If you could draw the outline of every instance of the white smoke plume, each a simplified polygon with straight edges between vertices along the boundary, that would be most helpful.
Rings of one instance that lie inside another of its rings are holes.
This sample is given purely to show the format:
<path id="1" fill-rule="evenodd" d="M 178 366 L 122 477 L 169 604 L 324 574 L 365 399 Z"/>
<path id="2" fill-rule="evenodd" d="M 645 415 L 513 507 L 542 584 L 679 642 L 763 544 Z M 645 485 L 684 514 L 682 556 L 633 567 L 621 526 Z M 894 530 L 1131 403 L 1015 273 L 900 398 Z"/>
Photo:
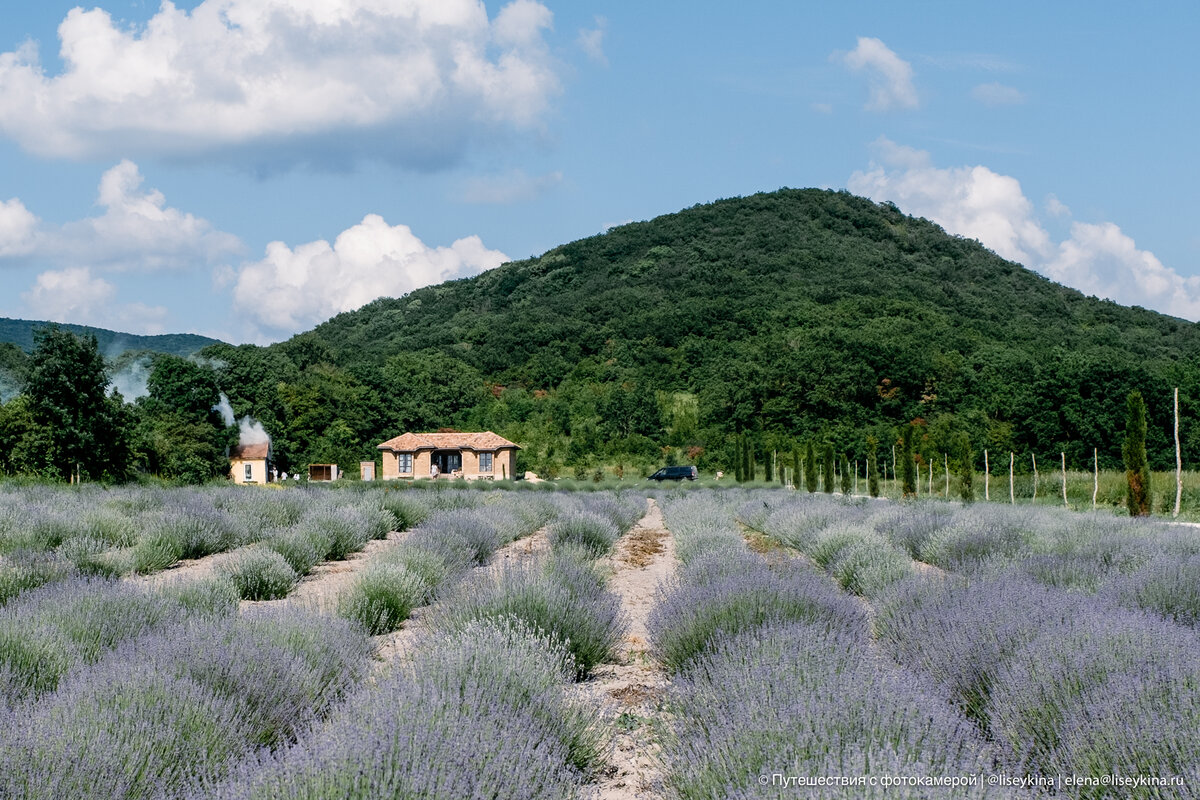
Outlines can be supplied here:
<path id="1" fill-rule="evenodd" d="M 239 444 L 244 445 L 269 443 L 271 439 L 260 422 L 247 415 L 237 421 L 231 404 L 227 396 L 223 392 L 219 394 L 220 401 L 213 409 L 218 411 L 227 427 L 236 423 L 239 427 Z"/>
<path id="2" fill-rule="evenodd" d="M 150 372 L 149 358 L 140 358 L 124 365 L 121 369 L 110 376 L 109 390 L 115 389 L 120 392 L 125 402 L 131 402 L 141 397 L 148 395 L 148 380 Z"/>
<path id="3" fill-rule="evenodd" d="M 239 427 L 239 444 L 243 445 L 269 443 L 271 439 L 261 424 L 261 423 L 249 416 L 245 416 L 240 420 Z"/>
<path id="4" fill-rule="evenodd" d="M 219 396 L 219 403 L 212 409 L 219 412 L 227 428 L 235 423 L 235 415 L 228 397 L 222 392 Z"/>

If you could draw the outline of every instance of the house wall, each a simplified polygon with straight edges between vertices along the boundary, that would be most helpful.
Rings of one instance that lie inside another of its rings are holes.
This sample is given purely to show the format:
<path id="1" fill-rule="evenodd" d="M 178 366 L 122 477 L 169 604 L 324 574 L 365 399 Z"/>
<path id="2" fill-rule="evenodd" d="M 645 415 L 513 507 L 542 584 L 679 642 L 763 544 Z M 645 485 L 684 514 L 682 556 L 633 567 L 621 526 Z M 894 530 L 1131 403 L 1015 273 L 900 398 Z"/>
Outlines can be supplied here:
<path id="1" fill-rule="evenodd" d="M 496 453 L 494 468 L 495 479 L 506 479 L 511 480 L 514 478 L 516 467 L 516 450 L 509 448 Z"/>
<path id="2" fill-rule="evenodd" d="M 413 478 L 429 478 L 432 458 L 432 450 L 419 450 L 414 457 Z"/>
<path id="3" fill-rule="evenodd" d="M 461 450 L 463 477 L 470 479 L 479 478 L 512 479 L 515 471 L 515 463 L 516 451 L 510 448 L 494 451 L 493 469 L 491 473 L 480 473 L 478 453 L 469 449 Z M 411 474 L 399 472 L 399 454 L 393 451 L 381 450 L 382 458 L 381 480 L 391 480 L 402 478 L 413 478 L 420 479 L 429 478 L 433 451 L 426 449 L 415 452 L 413 460 L 413 470 Z"/>
<path id="4" fill-rule="evenodd" d="M 231 459 L 231 467 L 230 474 L 235 484 L 244 484 L 248 483 L 263 484 L 268 482 L 266 459 L 245 460 L 241 459 Z M 252 476 L 250 482 L 245 479 L 245 464 L 250 464 Z"/>

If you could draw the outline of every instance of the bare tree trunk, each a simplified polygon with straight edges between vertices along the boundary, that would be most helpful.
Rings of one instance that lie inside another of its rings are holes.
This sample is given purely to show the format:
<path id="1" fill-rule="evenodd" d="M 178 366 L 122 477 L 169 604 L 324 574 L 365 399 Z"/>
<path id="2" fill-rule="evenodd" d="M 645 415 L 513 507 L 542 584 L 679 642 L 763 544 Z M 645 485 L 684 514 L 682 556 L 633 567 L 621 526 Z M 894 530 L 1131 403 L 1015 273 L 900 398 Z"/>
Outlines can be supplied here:
<path id="1" fill-rule="evenodd" d="M 928 488 L 927 495 L 932 496 L 932 489 L 933 471 L 932 460 L 929 464 L 929 469 Z"/>
<path id="2" fill-rule="evenodd" d="M 1174 390 L 1174 438 L 1176 453 L 1176 495 L 1173 516 L 1178 518 L 1181 508 L 1182 486 L 1182 462 L 1179 429 L 1179 390 L 1176 386 Z"/>
<path id="3" fill-rule="evenodd" d="M 892 465 L 892 471 L 893 493 L 896 489 L 896 482 L 897 478 L 896 473 L 896 449 L 894 443 L 892 446 L 892 454 L 893 458 Z"/>
<path id="4" fill-rule="evenodd" d="M 1092 508 L 1094 512 L 1096 509 L 1098 493 L 1098 448 L 1094 448 L 1094 486 L 1092 500 Z"/>
<path id="5" fill-rule="evenodd" d="M 1014 479 L 1015 452 L 1010 451 L 1010 504 L 1015 504 Z"/>
<path id="6" fill-rule="evenodd" d="M 945 496 L 947 500 L 949 498 L 950 484 L 948 466 L 948 454 L 944 452 L 944 465 L 945 487 Z"/>
<path id="7" fill-rule="evenodd" d="M 1065 452 L 1060 451 L 1062 470 L 1062 494 L 1065 507 L 1069 508 L 1069 505 L 1067 497 L 1067 479 L 1065 457 Z"/>
<path id="8" fill-rule="evenodd" d="M 854 485 L 853 492 L 856 497 L 858 494 L 858 474 L 857 470 L 858 464 L 857 458 L 854 463 Z"/>
<path id="9" fill-rule="evenodd" d="M 1039 479 L 1039 475 L 1036 463 L 1036 454 L 1031 453 L 1034 480 L 1033 489 L 1032 502 L 1036 503 L 1037 494 Z"/>

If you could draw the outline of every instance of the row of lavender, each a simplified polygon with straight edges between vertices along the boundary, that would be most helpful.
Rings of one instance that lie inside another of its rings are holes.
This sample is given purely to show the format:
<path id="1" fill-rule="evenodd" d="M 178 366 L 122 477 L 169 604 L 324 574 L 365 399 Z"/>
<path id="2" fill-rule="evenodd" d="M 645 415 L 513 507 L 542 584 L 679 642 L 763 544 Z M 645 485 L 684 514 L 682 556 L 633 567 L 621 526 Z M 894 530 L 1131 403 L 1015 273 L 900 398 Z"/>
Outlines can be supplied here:
<path id="1" fill-rule="evenodd" d="M 288 609 L 252 609 L 237 617 L 237 597 L 227 580 L 194 582 L 153 591 L 116 581 L 93 577 L 73 579 L 21 593 L 0 611 L 0 797 L 168 797 L 230 790 L 242 783 L 223 783 L 233 771 L 244 777 L 250 763 L 265 763 L 294 742 L 311 737 L 332 712 L 342 720 L 358 718 L 357 711 L 342 709 L 341 699 L 353 690 L 359 694 L 373 648 L 363 629 L 347 622 Z M 477 663 L 499 665 L 496 654 L 515 650 L 497 639 L 531 642 L 554 638 L 579 642 L 580 656 L 563 657 L 560 667 L 574 674 L 585 661 L 582 630 L 544 628 L 531 621 L 501 624 L 502 633 L 482 637 L 468 614 L 444 631 L 459 636 L 465 659 L 479 641 L 491 641 L 493 650 Z M 583 620 L 589 585 L 594 606 L 600 585 L 595 579 L 578 591 L 561 592 L 551 600 Z M 479 618 L 490 617 L 483 602 L 487 593 L 476 588 L 445 604 L 446 610 L 475 608 Z M 560 585 L 581 582 L 565 559 L 555 569 Z M 622 521 L 629 516 L 630 501 L 621 501 Z M 505 514 L 499 513 L 496 527 L 503 527 Z M 529 599 L 533 608 L 548 605 Z M 520 582 L 513 575 L 503 585 Z"/>
<path id="2" fill-rule="evenodd" d="M 546 556 L 473 571 L 465 580 L 443 592 L 431 610 L 428 631 L 413 649 L 413 656 L 390 675 L 360 690 L 323 725 L 315 728 L 289 748 L 259 753 L 241 763 L 229 778 L 195 785 L 189 796 L 211 800 L 413 797 L 514 799 L 575 797 L 581 784 L 603 764 L 608 743 L 594 710 L 568 702 L 563 688 L 611 656 L 624 631 L 617 598 L 604 589 L 604 578 L 592 565 L 644 511 L 644 500 L 599 495 L 585 499 L 559 498 L 560 515 L 549 527 L 551 550 Z"/>
<path id="3" fill-rule="evenodd" d="M 1200 621 L 1200 537 L 1194 527 L 1100 514 L 1080 514 L 1058 509 L 985 505 L 962 506 L 933 502 L 901 505 L 774 493 L 741 508 L 739 520 L 809 555 L 850 590 L 868 597 L 915 571 L 914 561 L 931 564 L 947 571 L 971 576 L 996 575 L 1017 571 L 1039 584 L 1096 595 L 1107 603 L 1134 610 L 1148 610 L 1190 627 Z"/>
<path id="4" fill-rule="evenodd" d="M 820 797 L 825 798 L 1007 797 L 1015 794 L 973 777 L 992 770 L 996 756 L 975 728 L 945 701 L 925 691 L 923 681 L 874 655 L 864 608 L 821 573 L 796 559 L 766 560 L 750 551 L 734 521 L 734 511 L 748 496 L 693 495 L 664 503 L 664 510 L 682 565 L 677 581 L 662 588 L 650 624 L 656 655 L 674 676 L 665 709 L 670 723 L 661 735 L 672 789 L 682 798 Z M 828 785 L 795 785 L 787 779 L 861 778 L 888 776 L 914 779 L 910 785 L 890 786 L 831 781 Z"/>
<path id="5" fill-rule="evenodd" d="M 834 575 L 841 575 L 857 549 L 875 548 L 878 563 L 896 564 L 884 580 L 854 585 L 876 606 L 875 628 L 880 646 L 898 663 L 926 678 L 994 743 L 1010 773 L 1031 775 L 1061 796 L 1087 798 L 1111 797 L 1113 779 L 1140 784 L 1119 788 L 1120 797 L 1183 798 L 1200 796 L 1200 641 L 1195 630 L 1197 540 L 1194 531 L 1109 517 L 1029 509 L 839 504 L 835 501 L 797 498 L 743 507 L 742 519 L 784 542 L 811 553 Z M 899 563 L 912 555 L 953 571 L 939 572 Z"/>
<path id="6" fill-rule="evenodd" d="M 364 547 L 368 541 L 414 525 L 435 510 L 477 507 L 491 501 L 483 493 L 463 491 L 407 492 L 382 489 L 350 491 L 319 488 L 274 490 L 234 487 L 175 489 L 131 487 L 119 488 L 0 487 L 0 604 L 25 589 L 79 575 L 115 576 L 159 572 L 184 559 L 194 559 L 245 547 L 222 565 L 245 599 L 273 599 L 284 595 L 319 562 L 342 559 Z"/>

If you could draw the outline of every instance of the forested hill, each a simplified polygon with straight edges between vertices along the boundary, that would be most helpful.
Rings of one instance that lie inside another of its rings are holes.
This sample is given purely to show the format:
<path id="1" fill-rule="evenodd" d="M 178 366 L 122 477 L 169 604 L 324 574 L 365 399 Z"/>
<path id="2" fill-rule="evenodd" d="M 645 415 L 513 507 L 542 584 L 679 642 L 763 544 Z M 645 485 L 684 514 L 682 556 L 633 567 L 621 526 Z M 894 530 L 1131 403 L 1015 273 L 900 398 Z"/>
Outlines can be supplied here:
<path id="1" fill-rule="evenodd" d="M 34 331 L 39 328 L 54 325 L 82 336 L 92 335 L 96 337 L 100 352 L 110 359 L 114 359 L 129 351 L 145 351 L 183 356 L 189 356 L 210 345 L 218 344 L 219 340 L 194 334 L 137 335 L 88 326 L 4 318 L 0 318 L 0 343 L 12 344 L 27 353 L 34 349 Z"/>
<path id="2" fill-rule="evenodd" d="M 525 463 L 545 470 L 597 463 L 654 461 L 675 455 L 717 468 L 732 450 L 732 435 L 746 432 L 764 449 L 785 449 L 815 436 L 857 453 L 869 431 L 889 441 L 896 425 L 917 420 L 930 458 L 963 431 L 976 446 L 1056 457 L 1064 449 L 1073 465 L 1088 465 L 1094 445 L 1108 464 L 1119 461 L 1125 397 L 1135 387 L 1145 393 L 1151 413 L 1150 451 L 1156 465 L 1169 459 L 1170 387 L 1181 386 L 1186 418 L 1200 410 L 1200 330 L 1183 320 L 1085 297 L 922 220 L 844 192 L 785 190 L 699 206 L 558 247 L 539 257 L 393 299 L 381 299 L 271 348 L 208 348 L 228 364 L 221 381 L 241 413 L 252 409 L 284 436 L 297 456 L 331 448 L 335 439 L 368 455 L 370 444 L 409 428 L 488 426 L 526 446 Z M 1188 438 L 1188 456 L 1200 460 L 1200 434 Z M 321 427 L 341 421 L 336 435 Z"/>

